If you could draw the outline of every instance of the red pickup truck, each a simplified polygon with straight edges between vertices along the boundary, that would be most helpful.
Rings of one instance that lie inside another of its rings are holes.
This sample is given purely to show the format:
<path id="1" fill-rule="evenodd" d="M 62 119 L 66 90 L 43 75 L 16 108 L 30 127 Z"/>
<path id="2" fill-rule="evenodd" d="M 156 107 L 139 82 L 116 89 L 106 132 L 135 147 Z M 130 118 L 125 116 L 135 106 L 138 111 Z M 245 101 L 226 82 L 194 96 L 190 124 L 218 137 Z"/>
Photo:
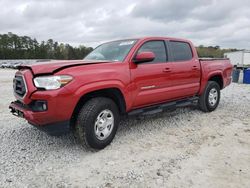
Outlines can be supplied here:
<path id="1" fill-rule="evenodd" d="M 117 130 L 119 119 L 123 115 L 152 114 L 167 109 L 196 104 L 203 112 L 210 112 L 216 109 L 220 99 L 220 90 L 229 85 L 231 81 L 232 65 L 228 59 L 199 59 L 195 48 L 191 42 L 187 40 L 173 38 L 155 37 L 142 38 L 122 40 L 105 43 L 99 46 L 82 60 L 66 61 L 57 61 L 47 62 L 31 65 L 22 65 L 16 73 L 13 82 L 14 93 L 17 100 L 11 103 L 9 107 L 14 115 L 25 118 L 29 123 L 53 135 L 73 130 L 76 136 L 81 143 L 89 147 L 97 149 L 101 149 L 108 145 L 113 139 Z"/>

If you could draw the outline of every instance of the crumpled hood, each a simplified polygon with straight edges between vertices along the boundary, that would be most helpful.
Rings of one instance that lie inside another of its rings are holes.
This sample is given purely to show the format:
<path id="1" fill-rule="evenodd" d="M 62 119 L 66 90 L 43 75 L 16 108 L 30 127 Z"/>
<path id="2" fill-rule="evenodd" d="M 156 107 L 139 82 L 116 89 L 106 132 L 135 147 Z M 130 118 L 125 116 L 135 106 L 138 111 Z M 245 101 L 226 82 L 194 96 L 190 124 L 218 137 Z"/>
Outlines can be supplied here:
<path id="1" fill-rule="evenodd" d="M 77 60 L 57 60 L 55 61 L 41 62 L 33 64 L 22 65 L 18 66 L 18 68 L 19 70 L 24 69 L 31 69 L 34 75 L 41 74 L 52 74 L 68 67 L 79 66 L 84 65 L 95 64 L 106 63 L 110 63 L 107 61 L 95 61 Z"/>

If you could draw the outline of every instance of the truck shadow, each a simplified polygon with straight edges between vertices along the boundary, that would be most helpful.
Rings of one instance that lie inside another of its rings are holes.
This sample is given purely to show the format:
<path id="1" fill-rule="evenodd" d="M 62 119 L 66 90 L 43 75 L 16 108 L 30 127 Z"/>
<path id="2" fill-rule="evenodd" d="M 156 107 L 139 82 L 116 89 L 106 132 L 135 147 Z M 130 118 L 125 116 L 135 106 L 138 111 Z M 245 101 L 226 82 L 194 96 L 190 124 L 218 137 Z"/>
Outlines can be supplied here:
<path id="1" fill-rule="evenodd" d="M 144 128 L 147 129 L 147 128 L 151 129 L 152 125 L 154 128 L 161 127 L 174 127 L 185 126 L 185 123 L 183 123 L 183 120 L 188 120 L 194 118 L 194 114 L 201 113 L 199 110 L 194 107 L 183 107 L 185 108 L 180 108 L 175 110 L 167 111 L 164 112 L 151 115 L 136 116 L 128 117 L 123 118 L 122 120 L 118 131 L 125 132 L 130 128 L 132 128 L 136 127 L 136 129 Z"/>

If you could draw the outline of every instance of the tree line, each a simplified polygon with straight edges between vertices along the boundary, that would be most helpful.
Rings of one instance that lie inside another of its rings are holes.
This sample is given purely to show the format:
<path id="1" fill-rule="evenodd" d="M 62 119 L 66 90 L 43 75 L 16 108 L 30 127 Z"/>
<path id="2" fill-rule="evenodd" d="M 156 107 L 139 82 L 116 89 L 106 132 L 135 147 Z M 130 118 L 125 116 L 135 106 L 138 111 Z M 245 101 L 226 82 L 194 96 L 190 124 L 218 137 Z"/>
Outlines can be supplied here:
<path id="1" fill-rule="evenodd" d="M 221 49 L 220 46 L 210 46 L 206 47 L 202 45 L 201 45 L 197 47 L 196 47 L 199 57 L 203 57 L 216 58 L 223 58 L 224 54 L 224 53 L 228 52 L 232 52 L 237 51 L 239 50 L 235 48 L 236 49 L 230 49 L 232 48 L 226 49 Z"/>
<path id="2" fill-rule="evenodd" d="M 50 39 L 46 41 L 43 41 L 39 42 L 34 38 L 33 38 L 26 36 L 19 36 L 10 32 L 6 34 L 0 34 L 0 59 L 83 59 L 87 54 L 93 50 L 94 49 L 90 47 L 86 47 L 83 45 L 81 45 L 77 47 L 74 47 L 68 44 L 59 43 Z"/>
<path id="3" fill-rule="evenodd" d="M 82 45 L 78 46 L 79 47 L 74 47 L 68 44 L 59 43 L 50 39 L 46 41 L 41 41 L 40 43 L 34 38 L 26 36 L 19 36 L 10 32 L 6 34 L 0 34 L 0 59 L 80 59 L 84 58 L 87 54 L 93 50 L 93 48 Z M 201 57 L 222 58 L 225 52 L 237 51 L 237 49 L 221 49 L 220 46 L 210 46 L 206 47 L 202 45 L 196 47 L 200 58 Z"/>

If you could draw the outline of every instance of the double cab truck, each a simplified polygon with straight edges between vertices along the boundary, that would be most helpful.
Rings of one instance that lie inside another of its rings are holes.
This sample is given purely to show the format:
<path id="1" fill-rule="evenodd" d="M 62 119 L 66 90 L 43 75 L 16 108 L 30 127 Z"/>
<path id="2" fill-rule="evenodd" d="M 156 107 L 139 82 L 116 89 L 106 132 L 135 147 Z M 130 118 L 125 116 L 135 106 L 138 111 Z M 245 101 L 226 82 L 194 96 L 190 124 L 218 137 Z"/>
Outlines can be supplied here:
<path id="1" fill-rule="evenodd" d="M 190 41 L 176 38 L 158 37 L 141 38 L 121 40 L 105 43 L 96 48 L 82 60 L 74 60 L 46 62 L 30 65 L 23 65 L 19 66 L 13 81 L 14 94 L 16 99 L 9 107 L 14 115 L 25 118 L 32 125 L 53 135 L 61 134 L 72 130 L 81 144 L 94 149 L 102 149 L 111 143 L 116 133 L 120 118 L 125 115 L 150 114 L 173 108 L 196 104 L 203 112 L 210 112 L 216 109 L 220 100 L 220 91 L 231 83 L 232 65 L 228 59 L 199 59 L 195 48 Z"/>

